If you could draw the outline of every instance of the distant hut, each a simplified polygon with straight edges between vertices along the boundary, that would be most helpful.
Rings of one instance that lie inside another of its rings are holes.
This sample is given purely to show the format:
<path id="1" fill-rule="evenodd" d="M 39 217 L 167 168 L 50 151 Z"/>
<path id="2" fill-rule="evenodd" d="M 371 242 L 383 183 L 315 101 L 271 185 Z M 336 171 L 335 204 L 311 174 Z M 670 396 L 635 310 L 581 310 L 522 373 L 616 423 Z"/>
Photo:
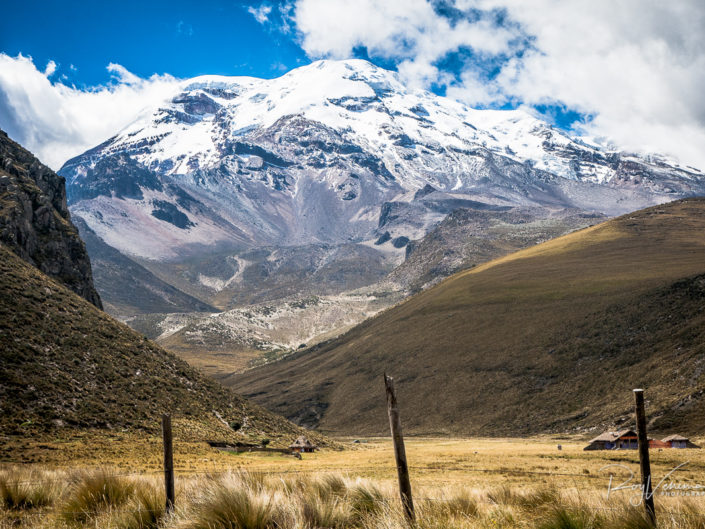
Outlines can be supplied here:
<path id="1" fill-rule="evenodd" d="M 317 448 L 317 446 L 313 444 L 304 436 L 300 436 L 291 444 L 289 448 L 294 452 L 303 453 L 314 452 Z"/>
<path id="2" fill-rule="evenodd" d="M 637 449 L 638 447 L 637 434 L 631 430 L 620 430 L 622 431 L 610 432 L 605 432 L 590 441 L 590 444 L 583 449 L 585 450 L 602 450 L 625 449 Z"/>
<path id="3" fill-rule="evenodd" d="M 650 449 L 658 449 L 669 448 L 672 446 L 666 442 L 656 439 L 649 438 L 648 440 Z"/>
<path id="4" fill-rule="evenodd" d="M 666 443 L 669 447 L 674 448 L 701 448 L 692 442 L 687 438 L 677 434 L 675 434 L 667 437 L 662 440 L 662 442 Z"/>

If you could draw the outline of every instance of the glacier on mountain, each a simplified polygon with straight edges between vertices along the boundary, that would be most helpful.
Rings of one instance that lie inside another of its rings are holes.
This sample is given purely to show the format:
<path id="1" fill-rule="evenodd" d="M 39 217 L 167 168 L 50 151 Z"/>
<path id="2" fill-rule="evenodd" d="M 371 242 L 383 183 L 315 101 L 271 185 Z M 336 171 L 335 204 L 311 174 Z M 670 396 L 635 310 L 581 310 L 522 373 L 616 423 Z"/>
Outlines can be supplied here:
<path id="1" fill-rule="evenodd" d="M 520 110 L 478 110 L 429 92 L 406 88 L 396 74 L 360 60 L 314 62 L 275 79 L 205 76 L 182 81 L 162 104 L 145 110 L 138 119 L 106 142 L 67 162 L 59 173 L 66 177 L 72 213 L 81 217 L 100 238 L 123 253 L 147 260 L 168 261 L 209 252 L 269 246 L 364 244 L 391 255 L 401 255 L 391 240 L 419 239 L 453 210 L 467 205 L 494 208 L 533 206 L 576 209 L 613 215 L 705 191 L 704 174 L 661 156 L 620 152 L 567 134 Z M 384 233 L 389 233 L 390 241 L 374 245 Z"/>

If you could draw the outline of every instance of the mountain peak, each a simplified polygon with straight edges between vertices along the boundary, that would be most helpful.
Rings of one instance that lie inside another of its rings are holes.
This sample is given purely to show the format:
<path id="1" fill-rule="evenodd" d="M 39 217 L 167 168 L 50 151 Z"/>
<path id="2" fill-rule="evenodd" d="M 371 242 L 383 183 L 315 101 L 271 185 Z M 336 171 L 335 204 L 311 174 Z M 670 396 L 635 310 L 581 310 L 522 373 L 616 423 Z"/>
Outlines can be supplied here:
<path id="1" fill-rule="evenodd" d="M 101 239 L 125 252 L 149 258 L 174 258 L 185 248 L 215 245 L 307 244 L 375 241 L 382 214 L 403 204 L 431 201 L 413 196 L 428 185 L 439 191 L 443 203 L 415 220 L 409 215 L 406 230 L 394 236 L 416 240 L 463 200 L 500 206 L 543 206 L 580 209 L 615 214 L 705 191 L 702 175 L 653 159 L 606 150 L 574 138 L 519 110 L 476 110 L 451 99 L 423 91 L 407 89 L 395 73 L 358 59 L 341 61 L 322 60 L 297 68 L 276 79 L 206 76 L 184 81 L 168 99 L 104 144 L 67 163 L 60 172 L 66 176 L 74 210 Z"/>

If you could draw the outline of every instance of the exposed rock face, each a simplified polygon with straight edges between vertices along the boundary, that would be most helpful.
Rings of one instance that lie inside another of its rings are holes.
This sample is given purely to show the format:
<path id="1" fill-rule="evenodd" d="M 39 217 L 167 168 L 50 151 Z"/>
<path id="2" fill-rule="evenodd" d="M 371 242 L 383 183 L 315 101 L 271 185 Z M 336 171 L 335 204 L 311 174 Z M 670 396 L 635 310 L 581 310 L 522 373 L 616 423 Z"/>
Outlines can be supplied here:
<path id="1" fill-rule="evenodd" d="M 21 258 L 63 284 L 102 310 L 102 303 L 93 283 L 91 265 L 85 246 L 71 220 L 67 205 L 64 179 L 36 159 L 32 154 L 10 139 L 4 131 L 0 131 L 0 241 Z"/>

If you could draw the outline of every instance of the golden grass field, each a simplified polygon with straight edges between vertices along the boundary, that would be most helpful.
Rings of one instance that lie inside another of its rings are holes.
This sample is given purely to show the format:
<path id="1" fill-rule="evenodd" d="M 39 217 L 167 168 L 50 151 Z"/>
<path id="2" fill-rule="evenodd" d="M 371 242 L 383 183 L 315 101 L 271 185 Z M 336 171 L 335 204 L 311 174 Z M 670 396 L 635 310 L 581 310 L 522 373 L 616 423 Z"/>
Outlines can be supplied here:
<path id="1" fill-rule="evenodd" d="M 216 528 L 352 527 L 389 528 L 405 526 L 397 495 L 393 449 L 389 438 L 362 439 L 360 444 L 351 439 L 339 439 L 342 450 L 327 449 L 296 459 L 290 456 L 257 452 L 236 454 L 212 449 L 204 444 L 174 442 L 178 508 L 172 517 L 137 523 L 133 511 L 161 510 L 161 444 L 158 438 L 88 436 L 57 442 L 52 450 L 47 443 L 27 441 L 17 450 L 42 463 L 3 463 L 0 467 L 0 498 L 4 499 L 0 527 L 161 527 Z M 422 527 L 538 527 L 591 528 L 648 527 L 639 509 L 628 504 L 639 492 L 615 491 L 606 499 L 609 475 L 604 466 L 617 463 L 627 468 L 614 468 L 614 485 L 622 482 L 632 470 L 638 482 L 638 456 L 636 451 L 582 451 L 585 441 L 557 437 L 538 437 L 527 439 L 467 439 L 407 438 L 406 445 L 413 489 Z M 693 491 L 705 483 L 705 450 L 651 450 L 653 479 L 656 484 L 676 466 L 688 463 L 664 482 Z M 662 497 L 663 484 L 655 495 L 660 527 L 705 528 L 705 495 Z M 373 496 L 382 506 L 360 518 L 355 502 L 360 494 Z M 40 489 L 35 506 L 17 507 L 10 498 L 22 497 L 22 486 L 29 497 L 33 487 Z M 259 510 L 259 515 L 247 522 L 237 521 L 239 511 Z M 126 490 L 104 499 L 101 493 L 126 486 Z M 80 488 L 93 487 L 100 492 L 89 494 Z M 79 511 L 85 513 L 77 520 L 68 518 Z M 248 497 L 233 497 L 246 491 Z M 46 491 L 41 483 L 49 479 Z"/>

